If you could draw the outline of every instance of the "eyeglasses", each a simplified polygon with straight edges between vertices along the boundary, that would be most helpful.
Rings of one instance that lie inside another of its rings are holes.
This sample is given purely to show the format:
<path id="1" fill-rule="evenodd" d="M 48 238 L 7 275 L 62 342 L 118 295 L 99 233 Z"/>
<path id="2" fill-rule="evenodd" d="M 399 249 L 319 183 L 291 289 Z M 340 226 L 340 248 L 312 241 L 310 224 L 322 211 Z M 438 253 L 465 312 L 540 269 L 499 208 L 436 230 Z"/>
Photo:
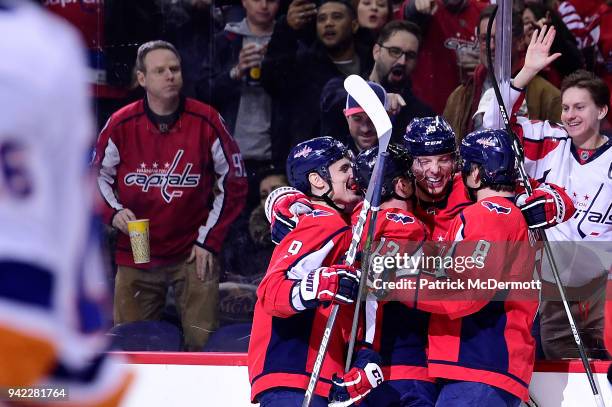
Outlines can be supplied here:
<path id="1" fill-rule="evenodd" d="M 400 57 L 405 54 L 406 60 L 413 60 L 417 58 L 417 52 L 411 50 L 405 51 L 398 47 L 391 47 L 385 46 L 381 44 L 378 44 L 380 47 L 386 49 L 391 57 L 392 57 L 396 59 L 402 58 Z"/>

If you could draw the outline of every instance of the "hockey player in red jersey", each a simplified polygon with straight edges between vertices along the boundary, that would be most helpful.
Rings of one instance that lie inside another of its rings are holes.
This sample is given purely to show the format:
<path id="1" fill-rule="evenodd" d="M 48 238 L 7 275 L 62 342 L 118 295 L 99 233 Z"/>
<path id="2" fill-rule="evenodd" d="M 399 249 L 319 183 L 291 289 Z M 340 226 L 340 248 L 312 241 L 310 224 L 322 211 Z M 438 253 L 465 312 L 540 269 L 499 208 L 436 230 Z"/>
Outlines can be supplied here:
<path id="1" fill-rule="evenodd" d="M 334 329 L 331 334 L 328 350 L 321 369 L 320 378 L 311 401 L 313 406 L 326 406 L 334 374 L 341 376 L 354 307 L 350 306 L 357 296 L 359 281 L 355 268 L 341 264 L 351 239 L 350 213 L 361 199 L 356 190 L 348 147 L 329 137 L 320 137 L 299 144 L 290 152 L 287 164 L 287 173 L 290 184 L 311 199 L 312 212 L 303 216 L 298 226 L 285 237 L 275 250 L 267 272 L 258 289 L 248 357 L 252 402 L 260 402 L 262 406 L 301 406 L 323 333 L 333 303 L 341 304 Z M 370 361 L 370 354 L 361 354 L 356 358 L 360 365 L 339 378 L 352 399 L 359 398 L 377 384 L 371 374 L 381 375 L 379 367 Z M 352 384 L 359 377 L 358 387 Z"/>
<path id="2" fill-rule="evenodd" d="M 385 291 L 381 285 L 383 282 L 396 281 L 411 273 L 410 269 L 394 269 L 388 276 L 370 269 L 370 281 L 373 291 L 380 302 L 368 301 L 366 307 L 376 309 L 375 313 L 366 312 L 366 315 L 375 315 L 375 326 L 374 335 L 367 329 L 364 337 L 359 339 L 371 344 L 381 357 L 385 382 L 370 393 L 365 400 L 365 405 L 380 407 L 402 405 L 433 406 L 437 395 L 436 386 L 428 375 L 426 362 L 427 334 L 429 314 L 406 306 L 399 301 L 385 295 Z M 403 147 L 392 144 L 388 147 L 389 156 L 386 160 L 381 187 L 381 204 L 376 223 L 373 239 L 373 251 L 370 258 L 404 256 L 418 257 L 428 236 L 427 227 L 414 216 L 412 196 L 414 192 L 413 177 L 411 170 L 412 159 Z M 378 153 L 378 146 L 361 152 L 355 160 L 354 167 L 355 179 L 361 190 L 365 192 L 371 177 Z M 372 321 L 366 321 L 366 325 L 370 326 Z"/>
<path id="3" fill-rule="evenodd" d="M 455 174 L 457 164 L 455 135 L 449 124 L 440 116 L 414 119 L 407 128 L 403 143 L 414 158 L 412 170 L 415 176 L 416 186 L 415 197 L 416 203 L 415 214 L 429 227 L 432 241 L 443 241 L 451 221 L 470 203 L 466 189 L 459 174 Z M 558 186 L 550 184 L 541 186 L 536 181 L 534 195 L 522 202 L 521 208 L 531 227 L 551 227 L 570 218 L 573 206 L 569 197 Z"/>
<path id="4" fill-rule="evenodd" d="M 429 330 L 429 352 L 428 357 L 429 375 L 440 379 L 440 392 L 436 406 L 470 407 L 487 406 L 517 406 L 528 397 L 528 388 L 534 364 L 535 342 L 531 335 L 532 322 L 537 310 L 537 290 L 527 292 L 512 288 L 500 289 L 450 289 L 443 291 L 443 300 L 432 300 L 431 293 L 436 290 L 421 280 L 416 301 L 418 309 L 432 312 Z M 530 245 L 527 222 L 514 202 L 517 175 L 511 137 L 503 130 L 481 130 L 467 135 L 462 141 L 460 148 L 462 178 L 473 204 L 465 208 L 449 225 L 447 241 L 452 244 L 449 255 L 454 259 L 466 258 L 479 259 L 482 266 L 461 270 L 456 267 L 447 270 L 450 280 L 471 281 L 492 279 L 499 282 L 529 282 L 533 276 L 535 249 Z M 421 274 L 430 283 L 436 281 L 430 275 Z"/>
<path id="5" fill-rule="evenodd" d="M 415 206 L 415 215 L 428 226 L 432 241 L 443 241 L 450 222 L 465 206 L 470 205 L 460 176 L 455 173 L 457 164 L 455 135 L 449 124 L 440 116 L 414 119 L 407 127 L 403 142 L 408 151 L 414 158 L 412 168 L 415 178 L 416 188 L 414 196 Z"/>

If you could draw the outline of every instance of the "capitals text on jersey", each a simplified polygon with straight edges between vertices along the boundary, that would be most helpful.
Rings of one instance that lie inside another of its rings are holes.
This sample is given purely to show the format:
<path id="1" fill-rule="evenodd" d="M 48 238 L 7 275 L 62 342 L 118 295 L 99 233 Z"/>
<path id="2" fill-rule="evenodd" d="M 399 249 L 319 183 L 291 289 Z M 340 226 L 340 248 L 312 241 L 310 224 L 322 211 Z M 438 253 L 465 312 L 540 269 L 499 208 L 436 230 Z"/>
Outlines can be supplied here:
<path id="1" fill-rule="evenodd" d="M 156 163 L 153 164 L 154 169 L 146 171 L 144 163 L 134 172 L 127 173 L 124 178 L 125 184 L 129 186 L 134 185 L 141 186 L 142 192 L 148 192 L 150 187 L 158 187 L 164 200 L 169 204 L 173 198 L 182 196 L 182 191 L 168 191 L 168 187 L 189 187 L 193 188 L 198 185 L 201 176 L 198 174 L 191 174 L 190 171 L 193 166 L 192 162 L 186 164 L 182 173 L 173 173 L 185 151 L 180 148 L 176 154 L 171 165 L 165 169 L 156 169 Z"/>

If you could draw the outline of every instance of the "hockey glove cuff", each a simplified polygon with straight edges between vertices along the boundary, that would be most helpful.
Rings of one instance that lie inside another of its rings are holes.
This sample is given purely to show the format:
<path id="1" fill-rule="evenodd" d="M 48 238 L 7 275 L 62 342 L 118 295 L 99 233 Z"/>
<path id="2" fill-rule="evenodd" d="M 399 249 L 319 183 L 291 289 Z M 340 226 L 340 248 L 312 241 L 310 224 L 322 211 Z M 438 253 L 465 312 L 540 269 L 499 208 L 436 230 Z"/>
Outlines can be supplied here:
<path id="1" fill-rule="evenodd" d="M 334 374 L 332 380 L 333 384 L 329 396 L 330 406 L 338 407 L 342 407 L 354 405 L 359 405 L 362 400 L 371 390 L 375 388 L 383 382 L 384 378 L 380 365 L 382 361 L 380 356 L 374 351 L 370 349 L 362 349 L 357 353 L 357 357 L 352 367 L 347 373 L 340 377 Z"/>
<path id="2" fill-rule="evenodd" d="M 327 306 L 332 303 L 343 304 L 353 304 L 358 295 L 360 272 L 351 266 L 343 265 L 335 265 L 330 267 L 322 267 L 312 271 L 301 280 L 298 283 L 294 288 L 293 302 L 296 309 L 300 310 L 308 308 L 314 308 L 321 304 Z"/>
<path id="3" fill-rule="evenodd" d="M 552 227 L 569 219 L 573 216 L 575 209 L 571 200 L 562 188 L 556 185 L 548 183 L 544 183 L 534 190 L 532 196 L 528 196 L 524 193 L 517 196 L 516 201 L 524 216 L 530 229 L 545 228 Z"/>

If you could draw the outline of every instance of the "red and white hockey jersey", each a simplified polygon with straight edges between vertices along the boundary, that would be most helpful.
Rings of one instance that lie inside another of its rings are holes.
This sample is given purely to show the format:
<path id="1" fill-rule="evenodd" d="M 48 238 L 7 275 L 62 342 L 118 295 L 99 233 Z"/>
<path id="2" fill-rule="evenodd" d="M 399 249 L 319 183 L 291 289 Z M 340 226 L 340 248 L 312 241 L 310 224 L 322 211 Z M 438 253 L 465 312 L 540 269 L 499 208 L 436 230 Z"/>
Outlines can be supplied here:
<path id="1" fill-rule="evenodd" d="M 298 281 L 317 268 L 342 263 L 351 240 L 351 230 L 347 220 L 338 212 L 326 206 L 313 204 L 313 211 L 301 217 L 298 226 L 285 237 L 275 249 L 267 272 L 258 289 L 248 355 L 248 362 L 252 401 L 256 401 L 259 394 L 271 388 L 286 387 L 306 390 L 326 323 L 332 307 L 319 306 L 314 309 L 299 309 L 301 302 L 293 299 L 300 294 L 294 289 Z M 342 374 L 346 355 L 346 345 L 349 338 L 354 310 L 354 306 L 340 306 L 316 388 L 315 393 L 324 397 L 328 397 L 333 373 Z"/>
<path id="2" fill-rule="evenodd" d="M 370 295 L 366 306 L 366 326 L 370 327 L 372 323 L 370 319 L 375 315 L 375 328 L 373 336 L 368 329 L 369 337 L 365 338 L 382 357 L 382 369 L 386 380 L 414 379 L 432 381 L 427 372 L 427 337 L 430 314 L 404 305 L 391 291 L 389 300 L 375 302 Z M 395 208 L 381 209 L 377 216 L 371 259 L 377 257 L 412 256 L 416 261 L 422 254 L 423 246 L 428 239 L 428 231 L 424 224 L 410 212 Z M 406 277 L 411 278 L 415 277 L 408 268 L 395 271 L 388 281 L 398 281 Z M 371 271 L 370 275 L 383 281 L 387 279 Z"/>
<path id="3" fill-rule="evenodd" d="M 610 139 L 593 154 L 585 163 L 581 164 L 572 140 L 561 126 L 547 121 L 533 121 L 512 115 L 517 134 L 522 137 L 525 151 L 525 168 L 529 176 L 543 182 L 553 183 L 564 188 L 567 194 L 572 198 L 576 211 L 572 219 L 546 230 L 547 237 L 553 244 L 553 249 L 563 284 L 572 287 L 581 286 L 610 271 L 612 263 L 612 176 L 612 143 Z M 499 112 L 495 102 L 484 115 L 485 127 L 492 127 Z M 542 262 L 543 280 L 554 282 L 546 257 Z M 511 88 L 511 102 L 514 107 L 521 106 L 522 94 Z"/>
<path id="4" fill-rule="evenodd" d="M 130 209 L 138 219 L 150 219 L 151 263 L 137 266 L 146 268 L 179 261 L 188 255 L 194 243 L 215 253 L 219 251 L 229 226 L 244 207 L 247 190 L 246 174 L 238 147 L 227 131 L 218 112 L 208 105 L 188 98 L 181 101 L 179 119 L 168 131 L 162 133 L 150 118 L 151 113 L 144 99 L 130 104 L 113 114 L 99 136 L 93 164 L 99 169 L 98 184 L 106 204 L 104 220 L 110 224 L 115 213 L 124 208 Z M 128 235 L 120 234 L 117 246 L 116 263 L 134 267 Z"/>
<path id="5" fill-rule="evenodd" d="M 465 282 L 465 286 L 446 289 L 439 289 L 419 284 L 417 308 L 432 313 L 429 328 L 429 353 L 428 358 L 429 374 L 434 377 L 485 383 L 505 390 L 524 400 L 528 399 L 528 388 L 535 358 L 535 342 L 531 334 L 532 323 L 538 307 L 537 290 L 497 289 L 479 285 L 469 290 L 469 284 L 474 281 L 517 282 L 527 282 L 532 279 L 535 253 L 529 241 L 527 224 L 521 212 L 509 198 L 498 196 L 480 200 L 467 208 L 449 225 L 448 242 L 454 243 L 452 255 L 454 259 L 482 256 L 484 268 L 473 267 L 462 271 L 456 267 L 448 270 L 452 280 Z M 422 274 L 420 278 L 435 283 L 436 279 Z"/>

